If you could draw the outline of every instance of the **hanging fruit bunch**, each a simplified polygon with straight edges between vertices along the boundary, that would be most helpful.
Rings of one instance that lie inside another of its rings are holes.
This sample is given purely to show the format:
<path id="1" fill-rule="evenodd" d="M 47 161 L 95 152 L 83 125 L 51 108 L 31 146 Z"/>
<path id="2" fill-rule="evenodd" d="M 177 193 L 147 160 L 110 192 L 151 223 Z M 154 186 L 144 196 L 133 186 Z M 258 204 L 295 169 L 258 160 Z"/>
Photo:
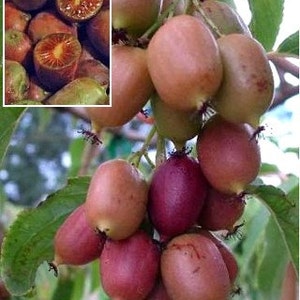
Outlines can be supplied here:
<path id="1" fill-rule="evenodd" d="M 98 105 L 109 104 L 108 88 L 109 84 L 109 1 L 97 0 L 84 0 L 80 1 L 60 0 L 53 1 L 43 0 L 36 0 L 26 1 L 13 0 L 5 2 L 5 105 Z"/>

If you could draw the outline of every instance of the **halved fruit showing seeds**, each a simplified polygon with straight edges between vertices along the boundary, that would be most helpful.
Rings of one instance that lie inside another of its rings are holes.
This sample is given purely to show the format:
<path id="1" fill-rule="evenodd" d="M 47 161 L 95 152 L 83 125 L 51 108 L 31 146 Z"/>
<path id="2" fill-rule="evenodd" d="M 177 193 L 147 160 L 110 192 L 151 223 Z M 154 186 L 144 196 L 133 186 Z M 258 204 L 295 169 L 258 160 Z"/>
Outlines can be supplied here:
<path id="1" fill-rule="evenodd" d="M 56 5 L 57 9 L 62 16 L 62 17 L 71 22 L 80 22 L 85 21 L 91 18 L 95 15 L 96 15 L 102 6 L 103 1 L 101 0 L 56 0 Z"/>
<path id="2" fill-rule="evenodd" d="M 76 69 L 81 52 L 81 45 L 77 38 L 71 34 L 63 33 L 55 33 L 47 36 L 43 39 L 39 41 L 34 49 L 34 64 L 37 76 L 41 83 L 50 91 L 56 91 L 74 79 Z"/>

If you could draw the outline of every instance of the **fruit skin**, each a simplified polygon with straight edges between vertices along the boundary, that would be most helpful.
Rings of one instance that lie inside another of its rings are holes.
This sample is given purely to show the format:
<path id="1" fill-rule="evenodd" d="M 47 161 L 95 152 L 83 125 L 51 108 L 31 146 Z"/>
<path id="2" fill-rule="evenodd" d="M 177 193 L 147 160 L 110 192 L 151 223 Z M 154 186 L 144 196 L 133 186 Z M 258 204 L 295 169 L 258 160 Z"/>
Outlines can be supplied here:
<path id="1" fill-rule="evenodd" d="M 81 47 L 80 43 L 72 34 L 62 33 L 54 33 L 46 36 L 36 44 L 33 54 L 35 71 L 39 80 L 47 90 L 54 92 L 73 80 L 74 79 L 81 51 Z"/>
<path id="2" fill-rule="evenodd" d="M 143 231 L 139 231 L 127 239 L 120 241 L 107 240 L 100 258 L 100 276 L 103 288 L 111 299 L 136 300 L 145 299 L 153 287 L 159 270 L 159 265 L 160 253 L 158 248 L 147 234 Z"/>
<path id="3" fill-rule="evenodd" d="M 207 196 L 204 202 L 204 205 L 202 209 L 198 218 L 198 224 L 203 228 L 214 231 L 221 230 L 232 230 L 236 222 L 242 215 L 244 211 L 245 206 L 245 202 L 241 196 L 237 195 L 230 195 L 221 193 L 214 189 L 210 188 Z"/>
<path id="4" fill-rule="evenodd" d="M 12 104 L 23 99 L 27 97 L 28 93 L 29 85 L 29 80 L 28 75 L 24 67 L 19 63 L 15 61 L 5 60 L 5 105 Z"/>
<path id="5" fill-rule="evenodd" d="M 63 18 L 70 22 L 82 22 L 87 20 L 91 18 L 100 10 L 102 6 L 103 0 L 76 1 L 64 0 L 56 0 L 55 2 L 57 10 Z"/>
<path id="6" fill-rule="evenodd" d="M 96 228 L 100 231 L 105 233 L 110 238 L 116 240 L 124 239 L 130 236 L 137 230 L 143 219 L 146 212 L 146 207 L 148 199 L 148 186 L 145 180 L 139 171 L 132 165 L 126 161 L 121 159 L 114 159 L 102 163 L 96 170 L 91 180 L 86 199 L 86 212 L 87 218 L 92 228 Z"/>
<path id="7" fill-rule="evenodd" d="M 163 282 L 171 299 L 182 300 L 188 299 L 191 300 L 223 300 L 229 298 L 230 290 L 230 282 L 228 272 L 225 264 L 220 252 L 215 244 L 208 238 L 199 234 L 192 233 L 180 235 L 176 237 L 169 242 L 161 257 L 161 270 Z"/>
<path id="8" fill-rule="evenodd" d="M 100 10 L 95 17 L 94 17 L 87 23 L 86 30 L 89 39 L 92 44 L 100 54 L 107 58 L 109 57 L 110 47 L 110 33 L 109 29 L 110 23 L 110 13 L 109 6 L 108 8 Z"/>
<path id="9" fill-rule="evenodd" d="M 190 2 L 191 1 L 185 0 L 180 0 L 177 6 L 176 7 L 175 11 L 175 15 L 186 14 L 191 14 L 192 10 L 192 6 Z M 162 0 L 161 14 L 162 13 L 166 12 L 165 11 L 173 1 L 174 0 Z"/>
<path id="10" fill-rule="evenodd" d="M 218 115 L 214 115 L 204 126 L 197 139 L 197 156 L 203 172 L 205 176 L 213 188 L 223 193 L 238 195 L 245 190 L 246 186 L 254 180 L 258 174 L 261 161 L 259 146 L 254 135 L 255 130 L 249 124 L 235 124 L 227 121 Z"/>
<path id="11" fill-rule="evenodd" d="M 13 29 L 9 29 L 5 31 L 5 57 L 6 59 L 16 61 L 20 63 L 25 67 L 29 65 L 32 60 L 32 43 L 28 36 L 23 32 Z"/>
<path id="12" fill-rule="evenodd" d="M 201 168 L 197 161 L 185 154 L 175 153 L 155 170 L 150 183 L 148 209 L 149 216 L 151 221 L 163 240 L 174 236 L 183 233 L 196 223 L 199 214 L 203 206 L 207 191 L 207 182 L 203 175 Z"/>
<path id="13" fill-rule="evenodd" d="M 133 118 L 144 106 L 150 97 L 154 90 L 154 88 L 148 72 L 146 60 L 146 50 L 134 47 L 114 45 L 112 48 L 112 65 L 111 70 L 112 74 L 111 93 L 112 107 L 108 108 L 87 108 L 87 112 L 92 122 L 93 128 L 98 131 L 105 127 L 111 127 L 122 126 Z"/>
<path id="14" fill-rule="evenodd" d="M 256 129 L 259 125 L 260 116 L 265 113 L 271 104 L 273 99 L 274 83 L 272 72 L 264 49 L 257 41 L 247 36 L 240 34 L 230 34 L 217 40 L 219 46 L 223 64 L 224 76 L 222 85 L 217 94 L 214 98 L 212 104 L 219 114 L 229 121 L 239 123 L 247 123 Z"/>
<path id="15" fill-rule="evenodd" d="M 195 17 L 187 15 L 179 15 L 170 19 L 156 31 L 149 44 L 147 59 L 150 76 L 159 95 L 164 102 L 175 109 L 189 111 L 200 109 L 205 101 L 216 93 L 221 83 L 222 77 L 222 64 L 217 45 L 213 35 L 202 21 Z"/>
<path id="16" fill-rule="evenodd" d="M 50 34 L 57 33 L 64 33 L 73 34 L 76 38 L 77 34 L 77 29 L 74 25 L 68 24 L 62 21 L 59 17 L 56 12 L 51 10 L 42 11 L 35 15 L 30 22 L 28 28 L 28 34 L 34 44 L 35 44 L 40 40 L 46 36 Z M 48 25 L 51 24 L 51 26 Z"/>
<path id="17" fill-rule="evenodd" d="M 106 105 L 108 101 L 108 96 L 106 95 L 105 88 L 97 81 L 91 78 L 87 77 L 81 77 L 74 80 L 67 84 L 50 97 L 43 102 L 48 105 Z"/>
<path id="18" fill-rule="evenodd" d="M 50 96 L 50 93 L 44 90 L 41 86 L 41 85 L 36 76 L 31 76 L 30 79 L 28 94 L 28 99 L 39 102 L 43 101 L 45 99 Z"/>
<path id="19" fill-rule="evenodd" d="M 131 35 L 137 37 L 144 33 L 155 21 L 158 16 L 159 11 L 160 7 L 160 0 L 113 0 L 111 6 L 112 4 L 112 25 L 114 29 L 124 29 Z"/>
<path id="20" fill-rule="evenodd" d="M 214 24 L 217 27 L 221 34 L 226 35 L 232 33 L 239 33 L 247 35 L 250 37 L 252 36 L 249 29 L 237 12 L 233 9 L 227 4 L 223 2 L 215 1 L 205 1 L 201 4 L 201 8 L 205 11 L 204 12 L 207 16 Z M 192 14 L 202 19 L 204 19 L 197 10 Z M 219 38 L 216 33 L 212 31 L 212 32 L 216 38 Z"/>
<path id="21" fill-rule="evenodd" d="M 19 0 L 12 0 L 13 3 L 19 8 L 24 11 L 31 11 L 36 10 L 41 8 L 45 5 L 48 0 L 25 0 L 27 1 Z"/>
<path id="22" fill-rule="evenodd" d="M 56 233 L 54 240 L 55 257 L 51 264 L 55 269 L 59 265 L 63 264 L 72 265 L 84 265 L 98 258 L 102 251 L 106 239 L 104 235 L 98 234 L 89 225 L 86 218 L 85 207 L 84 205 L 80 205 L 67 217 Z"/>
<path id="23" fill-rule="evenodd" d="M 165 286 L 164 286 L 162 281 L 160 277 L 156 282 L 152 290 L 146 299 L 147 300 L 171 300 L 171 299 L 168 295 Z"/>
<path id="24" fill-rule="evenodd" d="M 175 145 L 178 150 L 182 149 L 185 145 L 186 141 L 191 139 L 195 137 L 199 132 L 202 126 L 202 118 L 199 114 L 175 110 L 170 107 L 155 95 L 156 96 L 151 97 L 151 105 L 153 113 L 155 119 L 155 123 L 158 133 L 165 138 L 170 139 Z"/>
<path id="25" fill-rule="evenodd" d="M 31 19 L 31 15 L 24 12 L 18 9 L 14 4 L 10 2 L 6 2 L 5 5 L 5 30 L 9 29 L 13 29 L 24 32 L 27 27 L 28 24 L 30 19 Z"/>

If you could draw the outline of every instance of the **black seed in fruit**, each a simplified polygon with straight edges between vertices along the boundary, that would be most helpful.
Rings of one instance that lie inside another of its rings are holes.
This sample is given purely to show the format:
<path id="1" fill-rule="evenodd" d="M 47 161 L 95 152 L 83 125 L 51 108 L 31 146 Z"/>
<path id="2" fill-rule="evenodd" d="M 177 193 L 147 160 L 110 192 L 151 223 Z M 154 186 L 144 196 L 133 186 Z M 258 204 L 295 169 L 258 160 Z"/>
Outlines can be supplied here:
<path id="1" fill-rule="evenodd" d="M 184 232 L 194 225 L 203 206 L 207 191 L 207 182 L 197 161 L 183 153 L 175 153 L 156 169 L 151 180 L 149 194 L 148 210 L 151 221 L 163 239 L 177 235 Z"/>
<path id="2" fill-rule="evenodd" d="M 34 64 L 37 76 L 40 81 L 45 87 L 51 91 L 56 91 L 74 79 L 76 69 L 81 52 L 81 45 L 77 38 L 71 34 L 63 33 L 55 33 L 47 36 L 37 43 L 34 49 Z"/>
<path id="3" fill-rule="evenodd" d="M 85 21 L 93 17 L 101 8 L 103 1 L 101 0 L 56 0 L 56 6 L 59 13 L 67 20 L 71 22 L 80 22 Z"/>

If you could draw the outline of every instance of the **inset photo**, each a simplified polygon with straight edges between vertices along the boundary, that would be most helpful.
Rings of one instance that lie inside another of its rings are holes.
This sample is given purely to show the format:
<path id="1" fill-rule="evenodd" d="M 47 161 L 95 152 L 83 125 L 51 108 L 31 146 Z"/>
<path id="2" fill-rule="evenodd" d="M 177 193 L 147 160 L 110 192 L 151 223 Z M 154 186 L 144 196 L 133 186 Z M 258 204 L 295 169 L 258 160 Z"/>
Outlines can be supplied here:
<path id="1" fill-rule="evenodd" d="M 110 87 L 110 0 L 36 0 L 32 1 L 12 0 L 3 3 L 4 26 L 3 35 L 3 106 L 102 106 L 111 107 Z"/>

